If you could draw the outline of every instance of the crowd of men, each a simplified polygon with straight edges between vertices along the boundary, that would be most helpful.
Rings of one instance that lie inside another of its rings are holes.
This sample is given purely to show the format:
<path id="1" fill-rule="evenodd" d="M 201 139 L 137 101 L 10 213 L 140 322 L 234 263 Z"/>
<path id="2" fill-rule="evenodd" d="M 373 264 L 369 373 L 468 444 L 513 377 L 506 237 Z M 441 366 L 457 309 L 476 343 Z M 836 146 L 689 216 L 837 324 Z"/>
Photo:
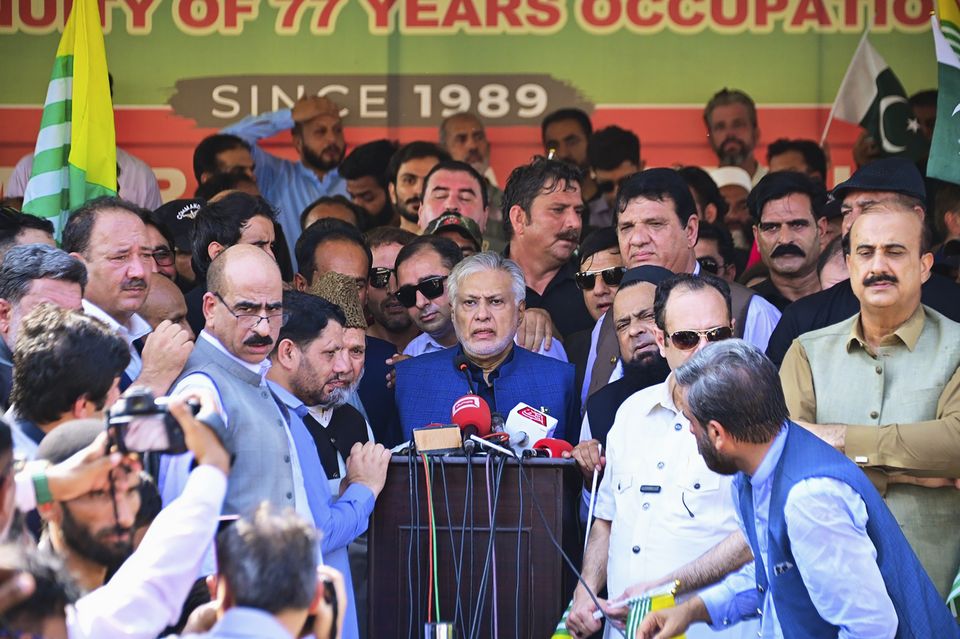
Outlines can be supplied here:
<path id="1" fill-rule="evenodd" d="M 469 112 L 442 121 L 437 142 L 376 140 L 348 150 L 339 107 L 326 97 L 303 97 L 289 109 L 251 116 L 200 142 L 194 153 L 197 198 L 159 204 L 146 172 L 123 168 L 119 197 L 95 198 L 71 212 L 57 247 L 50 222 L 17 211 L 24 169 L 13 174 L 0 220 L 0 463 L 0 608 L 5 631 L 53 637 L 365 637 L 368 609 L 366 530 L 392 455 L 423 425 L 449 422 L 451 406 L 468 385 L 502 416 L 522 401 L 550 415 L 584 477 L 584 515 L 593 504 L 589 480 L 601 472 L 590 534 L 565 627 L 573 637 L 619 636 L 631 597 L 673 583 L 679 605 L 648 615 L 637 636 L 862 637 L 950 637 L 959 631 L 945 603 L 960 562 L 960 405 L 960 186 L 926 181 L 914 160 L 861 155 L 852 177 L 828 190 L 828 158 L 815 141 L 779 139 L 758 159 L 759 126 L 755 103 L 742 91 L 722 89 L 705 105 L 704 124 L 719 167 L 646 168 L 637 135 L 615 125 L 594 131 L 588 114 L 575 109 L 556 110 L 542 121 L 543 154 L 514 169 L 499 186 L 482 120 Z M 118 431 L 105 435 L 106 412 L 128 388 L 173 397 L 168 409 L 184 431 L 185 449 L 141 457 L 117 451 Z M 258 142 L 288 130 L 299 159 L 277 158 Z M 925 119 L 929 95 L 913 105 Z"/>

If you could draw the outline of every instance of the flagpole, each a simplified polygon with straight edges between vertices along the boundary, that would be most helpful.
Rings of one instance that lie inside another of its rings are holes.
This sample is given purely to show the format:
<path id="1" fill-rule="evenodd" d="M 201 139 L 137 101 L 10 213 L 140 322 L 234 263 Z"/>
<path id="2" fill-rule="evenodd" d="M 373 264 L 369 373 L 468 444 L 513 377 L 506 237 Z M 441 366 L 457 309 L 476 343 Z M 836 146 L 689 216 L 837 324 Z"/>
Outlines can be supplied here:
<path id="1" fill-rule="evenodd" d="M 839 88 L 834 100 L 820 140 L 820 146 L 823 147 L 836 112 L 838 100 L 840 93 Z M 868 36 L 872 28 L 872 19 L 866 26 L 854 54 L 855 57 L 857 52 L 862 47 Z M 851 71 L 851 65 L 849 65 L 839 86 L 843 87 Z"/>

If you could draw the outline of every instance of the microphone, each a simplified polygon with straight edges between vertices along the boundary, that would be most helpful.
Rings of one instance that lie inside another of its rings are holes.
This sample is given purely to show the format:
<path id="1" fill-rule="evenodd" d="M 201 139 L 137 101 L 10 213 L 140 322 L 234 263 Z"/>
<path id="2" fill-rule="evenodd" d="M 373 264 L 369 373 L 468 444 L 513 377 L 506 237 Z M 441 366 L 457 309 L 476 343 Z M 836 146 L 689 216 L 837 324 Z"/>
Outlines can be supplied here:
<path id="1" fill-rule="evenodd" d="M 534 442 L 549 436 L 555 429 L 559 420 L 522 402 L 516 405 L 510 412 L 504 425 L 504 430 L 510 437 L 510 444 L 519 450 L 530 450 Z"/>
<path id="2" fill-rule="evenodd" d="M 477 395 L 472 380 L 469 370 L 469 363 L 467 358 L 462 352 L 455 358 L 454 362 L 455 368 L 463 374 L 467 382 L 469 393 L 472 395 Z"/>
<path id="3" fill-rule="evenodd" d="M 527 450 L 523 453 L 525 457 L 561 458 L 563 452 L 572 452 L 573 446 L 568 442 L 564 440 L 553 438 L 543 438 L 536 442 L 533 446 L 531 450 Z"/>
<path id="4" fill-rule="evenodd" d="M 477 394 L 469 394 L 458 399 L 454 402 L 451 413 L 451 422 L 459 426 L 465 440 L 469 439 L 471 435 L 477 435 L 483 437 L 491 433 L 491 411 L 486 401 Z"/>

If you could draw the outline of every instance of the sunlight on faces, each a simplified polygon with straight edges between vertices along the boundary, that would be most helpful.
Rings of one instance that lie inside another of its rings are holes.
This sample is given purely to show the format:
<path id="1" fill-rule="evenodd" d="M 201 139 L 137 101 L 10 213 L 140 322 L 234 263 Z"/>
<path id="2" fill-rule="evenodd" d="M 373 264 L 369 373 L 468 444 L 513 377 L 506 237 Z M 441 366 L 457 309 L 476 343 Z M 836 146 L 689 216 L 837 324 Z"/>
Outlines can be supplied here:
<path id="1" fill-rule="evenodd" d="M 922 284 L 929 278 L 933 257 L 930 253 L 921 254 L 922 219 L 916 214 L 888 208 L 882 204 L 871 208 L 853 223 L 850 238 L 850 254 L 847 259 L 851 285 L 864 310 L 887 310 L 897 313 L 908 314 L 920 304 Z"/>
<path id="2" fill-rule="evenodd" d="M 349 383 L 353 373 L 348 352 L 344 347 L 344 328 L 337 322 L 330 320 L 322 332 L 303 349 L 293 346 L 298 352 L 299 365 L 290 380 L 292 393 L 308 406 L 319 406 L 325 408 L 334 408 L 345 403 L 349 389 Z"/>
<path id="3" fill-rule="evenodd" d="M 203 308 L 207 330 L 212 333 L 231 354 L 248 363 L 258 364 L 268 357 L 275 343 L 282 325 L 282 283 L 279 269 L 274 261 L 258 250 L 244 245 L 237 245 L 229 249 L 219 259 L 229 259 L 223 266 L 223 283 L 218 291 L 211 290 L 204 295 Z M 258 321 L 238 318 L 234 315 L 246 314 L 275 317 Z M 214 294 L 218 292 L 223 302 Z"/>
<path id="4" fill-rule="evenodd" d="M 119 564 L 129 556 L 133 548 L 133 524 L 140 507 L 139 476 L 136 472 L 114 471 L 115 492 L 112 496 L 109 490 L 90 492 L 71 500 L 54 504 L 59 510 L 58 523 L 65 542 L 74 552 L 100 565 L 111 566 Z M 116 502 L 116 514 L 113 510 Z"/>
<path id="5" fill-rule="evenodd" d="M 596 321 L 613 305 L 618 286 L 611 286 L 605 283 L 599 271 L 611 268 L 624 266 L 619 249 L 615 247 L 597 252 L 587 258 L 580 267 L 578 272 L 596 272 L 593 290 L 581 290 L 585 305 L 592 318 Z"/>
<path id="6" fill-rule="evenodd" d="M 648 282 L 640 282 L 617 292 L 613 305 L 614 325 L 619 345 L 619 352 L 624 364 L 633 363 L 649 362 L 656 358 L 657 348 L 655 333 L 656 327 L 654 313 L 654 302 L 656 286 Z"/>
<path id="7" fill-rule="evenodd" d="M 146 298 L 155 263 L 146 244 L 146 227 L 139 217 L 125 210 L 110 209 L 97 212 L 86 255 L 77 255 L 85 264 L 88 274 L 88 283 L 83 296 L 120 323 L 126 323 L 130 316 L 138 311 Z"/>
<path id="8" fill-rule="evenodd" d="M 482 185 L 477 182 L 472 175 L 463 171 L 439 170 L 431 176 L 425 188 L 424 197 L 419 210 L 419 225 L 424 231 L 432 221 L 449 211 L 457 212 L 476 221 L 482 232 L 485 231 L 488 213 L 483 204 Z"/>
<path id="9" fill-rule="evenodd" d="M 689 218 L 685 226 L 681 225 L 673 200 L 667 197 L 660 201 L 639 197 L 631 200 L 619 215 L 617 225 L 617 232 L 621 254 L 628 269 L 645 264 L 661 266 L 676 273 L 689 271 L 690 253 L 696 242 L 699 222 L 695 214 Z"/>
<path id="10" fill-rule="evenodd" d="M 759 130 L 754 128 L 751 122 L 749 110 L 746 105 L 739 103 L 732 103 L 717 106 L 711 111 L 709 132 L 711 145 L 722 165 L 739 165 L 746 159 L 751 157 L 759 136 Z"/>
<path id="11" fill-rule="evenodd" d="M 664 310 L 665 331 L 656 330 L 656 341 L 660 352 L 666 359 L 671 370 L 675 370 L 686 362 L 709 343 L 705 338 L 701 337 L 699 344 L 692 349 L 684 350 L 677 347 L 665 336 L 683 330 L 703 331 L 719 327 L 733 327 L 733 322 L 728 313 L 723 295 L 711 286 L 696 291 L 681 285 L 672 290 Z"/>
<path id="12" fill-rule="evenodd" d="M 499 270 L 484 270 L 466 276 L 461 282 L 456 298 L 453 302 L 453 315 L 456 334 L 466 354 L 478 358 L 488 358 L 504 352 L 512 342 L 522 318 L 524 302 L 516 303 L 512 286 L 513 281 L 509 273 Z"/>
<path id="13" fill-rule="evenodd" d="M 367 283 L 367 307 L 376 322 L 388 330 L 393 331 L 404 331 L 410 327 L 411 320 L 407 310 L 399 302 L 396 296 L 397 284 L 395 274 L 391 274 L 386 288 L 379 289 Z M 374 268 L 378 267 L 392 269 L 402 245 L 395 243 L 391 243 L 378 246 L 372 249 Z"/>
<path id="14" fill-rule="evenodd" d="M 356 281 L 359 293 L 361 306 L 366 307 L 367 301 L 367 288 L 370 265 L 367 255 L 363 248 L 354 242 L 340 239 L 334 239 L 320 243 L 315 250 L 315 270 L 310 285 L 313 286 L 324 273 L 333 272 L 348 276 Z"/>
<path id="15" fill-rule="evenodd" d="M 760 223 L 754 227 L 757 242 L 763 261 L 771 271 L 787 277 L 807 275 L 815 269 L 820 250 L 821 226 L 814 217 L 809 196 L 803 193 L 793 193 L 783 198 L 769 201 L 763 207 Z"/>
<path id="16" fill-rule="evenodd" d="M 439 161 L 438 157 L 425 157 L 408 160 L 399 166 L 396 183 L 390 185 L 391 199 L 403 216 L 411 222 L 417 222 L 418 218 L 424 179 Z"/>
<path id="17" fill-rule="evenodd" d="M 301 124 L 300 132 L 294 134 L 294 144 L 304 164 L 312 168 L 323 171 L 329 171 L 337 167 L 344 157 L 345 145 L 342 122 L 339 117 L 330 115 L 321 115 Z"/>
<path id="18" fill-rule="evenodd" d="M 428 299 L 420 292 L 416 292 L 416 306 L 406 310 L 411 319 L 421 331 L 427 333 L 436 339 L 448 335 L 452 327 L 450 302 L 445 281 L 444 290 L 440 296 L 432 300 Z M 438 276 L 449 276 L 450 270 L 443 263 L 438 253 L 434 250 L 427 249 L 419 251 L 401 264 L 397 272 L 399 286 L 416 285 L 426 279 Z"/>
<path id="19" fill-rule="evenodd" d="M 574 182 L 559 181 L 555 183 L 548 182 L 534 199 L 529 211 L 525 212 L 516 204 L 509 212 L 515 235 L 512 241 L 534 248 L 537 252 L 546 253 L 559 265 L 566 263 L 571 257 L 579 242 L 582 226 L 582 216 L 584 209 L 580 185 Z"/>

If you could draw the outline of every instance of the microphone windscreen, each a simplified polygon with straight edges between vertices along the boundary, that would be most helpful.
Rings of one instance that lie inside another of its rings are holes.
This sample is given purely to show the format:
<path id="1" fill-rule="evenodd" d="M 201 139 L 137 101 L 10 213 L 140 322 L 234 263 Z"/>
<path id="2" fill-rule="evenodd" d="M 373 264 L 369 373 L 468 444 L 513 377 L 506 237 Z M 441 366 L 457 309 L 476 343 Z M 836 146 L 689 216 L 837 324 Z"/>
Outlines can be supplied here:
<path id="1" fill-rule="evenodd" d="M 477 436 L 483 437 L 491 433 L 491 411 L 486 401 L 478 395 L 468 394 L 455 401 L 452 408 L 451 421 L 463 430 L 471 427 L 475 429 Z"/>
<path id="2" fill-rule="evenodd" d="M 573 446 L 565 440 L 553 438 L 544 438 L 537 441 L 533 446 L 533 450 L 543 450 L 547 452 L 549 457 L 556 458 L 560 458 L 564 452 L 572 452 Z"/>

